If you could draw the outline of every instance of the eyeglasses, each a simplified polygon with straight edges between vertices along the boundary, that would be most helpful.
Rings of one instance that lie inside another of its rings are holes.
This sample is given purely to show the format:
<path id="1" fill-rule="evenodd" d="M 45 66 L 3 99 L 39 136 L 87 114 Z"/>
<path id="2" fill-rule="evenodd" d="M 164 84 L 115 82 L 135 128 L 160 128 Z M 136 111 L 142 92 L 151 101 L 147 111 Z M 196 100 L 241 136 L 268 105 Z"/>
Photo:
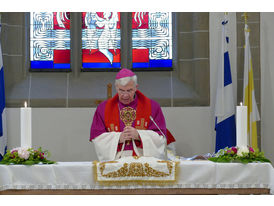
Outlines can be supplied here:
<path id="1" fill-rule="evenodd" d="M 125 90 L 119 89 L 118 88 L 118 93 L 123 94 L 132 94 L 136 91 L 133 89 Z"/>

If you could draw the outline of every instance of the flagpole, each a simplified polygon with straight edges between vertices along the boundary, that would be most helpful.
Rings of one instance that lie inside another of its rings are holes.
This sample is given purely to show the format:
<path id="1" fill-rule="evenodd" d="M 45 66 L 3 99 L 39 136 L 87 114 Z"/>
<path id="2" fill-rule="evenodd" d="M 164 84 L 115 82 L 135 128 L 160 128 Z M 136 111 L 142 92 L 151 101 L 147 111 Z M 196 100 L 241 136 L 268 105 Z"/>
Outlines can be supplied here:
<path id="1" fill-rule="evenodd" d="M 247 21 L 248 17 L 247 12 L 243 12 L 245 13 L 242 15 L 244 18 L 245 24 L 247 24 Z"/>
<path id="2" fill-rule="evenodd" d="M 245 78 L 247 78 L 247 85 L 249 80 L 248 76 L 249 70 L 245 71 L 245 67 L 244 69 L 244 76 L 243 91 L 243 99 L 244 105 L 248 107 L 249 103 L 246 103 L 245 105 L 245 95 L 249 95 L 247 94 L 245 94 Z M 251 146 L 252 140 L 252 138 L 250 134 L 250 117 L 249 113 L 247 115 L 248 124 L 247 122 L 248 126 L 248 128 L 246 132 L 247 132 L 248 137 L 247 140 L 248 138 L 247 144 Z M 244 12 L 242 16 L 244 19 L 244 32 L 248 32 L 248 34 L 250 30 L 249 29 L 247 24 L 248 18 L 247 12 Z M 247 43 L 245 39 L 244 49 L 246 49 L 246 43 Z M 246 57 L 244 57 L 244 61 L 246 61 Z M 245 50 L 245 56 L 246 54 L 247 50 L 246 52 Z M 245 64 L 244 62 L 244 68 L 245 66 L 246 62 Z M 248 112 L 251 112 L 249 110 L 248 110 Z M 245 74 L 246 71 L 247 74 Z M 246 36 L 245 37 L 246 39 Z"/>
<path id="3" fill-rule="evenodd" d="M 244 18 L 245 26 L 245 31 L 250 32 L 250 30 L 247 25 L 248 17 L 247 12 L 243 12 L 245 13 L 241 16 Z"/>

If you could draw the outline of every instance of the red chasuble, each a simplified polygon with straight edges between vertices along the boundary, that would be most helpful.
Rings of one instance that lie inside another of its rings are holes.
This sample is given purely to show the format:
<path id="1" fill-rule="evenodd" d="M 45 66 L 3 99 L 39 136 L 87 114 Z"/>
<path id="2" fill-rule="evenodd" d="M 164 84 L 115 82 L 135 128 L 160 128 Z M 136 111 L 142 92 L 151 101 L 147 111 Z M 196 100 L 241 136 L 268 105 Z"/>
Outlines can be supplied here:
<path id="1" fill-rule="evenodd" d="M 143 130 L 147 129 L 149 124 L 151 112 L 151 104 L 150 99 L 145 96 L 139 91 L 137 89 L 136 94 L 138 97 L 138 102 L 136 112 L 136 118 L 135 123 L 136 121 L 135 128 L 138 129 L 143 129 Z M 118 94 L 115 95 L 115 96 L 107 101 L 105 109 L 105 125 L 109 132 L 113 131 L 118 132 L 120 132 L 120 123 L 119 125 L 120 119 L 118 103 Z M 140 128 L 141 122 L 144 122 L 144 127 Z"/>
<path id="2" fill-rule="evenodd" d="M 136 94 L 138 98 L 138 102 L 136 110 L 136 114 L 135 125 L 134 123 L 136 129 L 140 129 L 145 130 L 147 129 L 149 124 L 151 112 L 151 103 L 150 99 L 145 96 L 139 91 L 137 89 Z M 107 101 L 105 109 L 105 116 L 104 114 L 105 123 L 106 127 L 109 132 L 113 131 L 118 132 L 120 132 L 120 118 L 118 102 L 119 101 L 118 94 L 115 95 L 115 96 Z M 142 142 L 138 140 L 134 140 L 135 143 L 137 147 L 142 148 Z M 120 142 L 118 145 L 117 151 L 121 151 L 122 145 Z M 134 149 L 133 152 L 133 156 L 135 156 L 136 155 Z"/>

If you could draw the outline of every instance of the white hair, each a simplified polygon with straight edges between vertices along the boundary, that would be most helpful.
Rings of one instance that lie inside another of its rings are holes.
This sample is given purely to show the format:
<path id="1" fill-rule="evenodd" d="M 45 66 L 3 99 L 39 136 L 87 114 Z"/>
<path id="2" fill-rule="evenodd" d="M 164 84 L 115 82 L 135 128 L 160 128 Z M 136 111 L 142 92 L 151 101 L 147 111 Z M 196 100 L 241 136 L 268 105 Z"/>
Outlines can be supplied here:
<path id="1" fill-rule="evenodd" d="M 135 86 L 137 85 L 137 77 L 135 74 L 134 76 L 121 78 L 120 79 L 116 79 L 115 82 L 115 86 L 119 85 L 123 86 L 127 85 L 130 81 L 133 81 Z"/>

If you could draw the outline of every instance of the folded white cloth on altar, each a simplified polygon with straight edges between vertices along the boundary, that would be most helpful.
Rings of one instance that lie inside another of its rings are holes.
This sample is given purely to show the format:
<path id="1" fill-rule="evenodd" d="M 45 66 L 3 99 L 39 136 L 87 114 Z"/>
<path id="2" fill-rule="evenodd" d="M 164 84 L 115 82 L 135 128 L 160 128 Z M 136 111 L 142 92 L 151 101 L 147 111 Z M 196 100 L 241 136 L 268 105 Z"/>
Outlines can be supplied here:
<path id="1" fill-rule="evenodd" d="M 175 183 L 177 180 L 177 166 L 179 162 L 162 160 L 152 157 L 134 157 L 130 156 L 128 157 L 124 157 L 120 159 L 112 161 L 97 162 L 96 160 L 94 163 L 94 169 L 95 181 L 104 184 L 122 184 L 126 183 L 149 184 L 160 184 L 158 185 Z"/>

